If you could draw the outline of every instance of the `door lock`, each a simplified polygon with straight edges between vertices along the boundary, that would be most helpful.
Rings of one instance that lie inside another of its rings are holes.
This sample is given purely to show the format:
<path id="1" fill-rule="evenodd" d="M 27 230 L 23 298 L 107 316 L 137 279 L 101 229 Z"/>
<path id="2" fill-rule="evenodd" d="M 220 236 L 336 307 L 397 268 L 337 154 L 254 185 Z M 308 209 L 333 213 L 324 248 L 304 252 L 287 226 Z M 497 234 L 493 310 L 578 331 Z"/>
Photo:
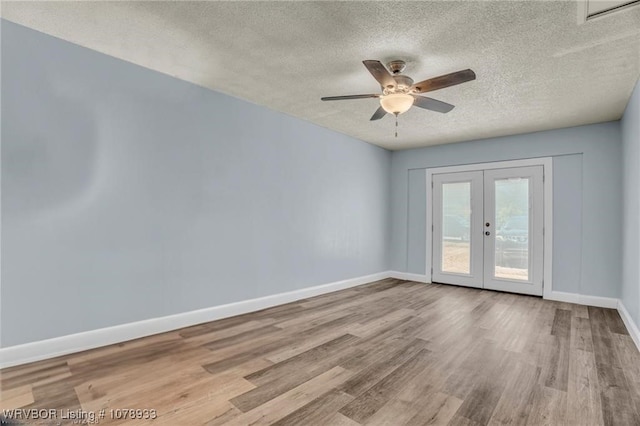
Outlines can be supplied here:
<path id="1" fill-rule="evenodd" d="M 490 234 L 489 230 L 488 232 L 487 230 L 485 233 L 486 236 L 489 236 Z"/>

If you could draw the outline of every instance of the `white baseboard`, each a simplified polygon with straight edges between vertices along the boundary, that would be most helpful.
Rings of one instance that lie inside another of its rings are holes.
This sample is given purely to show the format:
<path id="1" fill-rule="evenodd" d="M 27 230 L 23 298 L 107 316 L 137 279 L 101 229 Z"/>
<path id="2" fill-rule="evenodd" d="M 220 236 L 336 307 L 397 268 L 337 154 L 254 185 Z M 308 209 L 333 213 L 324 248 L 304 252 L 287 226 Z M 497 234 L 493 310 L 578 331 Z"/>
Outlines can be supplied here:
<path id="1" fill-rule="evenodd" d="M 618 306 L 618 299 L 614 298 L 584 295 L 557 291 L 552 291 L 547 295 L 545 295 L 544 299 L 565 302 L 598 307 L 616 309 Z"/>
<path id="2" fill-rule="evenodd" d="M 42 360 L 161 333 L 220 319 L 256 311 L 275 306 L 372 282 L 391 277 L 391 273 L 387 271 L 378 273 L 273 295 L 193 311 L 88 331 L 30 343 L 0 348 L 0 368 L 4 368 Z"/>
<path id="3" fill-rule="evenodd" d="M 426 283 L 431 283 L 430 278 L 426 275 L 403 272 L 395 271 L 390 271 L 390 278 L 419 282 Z"/>
<path id="4" fill-rule="evenodd" d="M 550 291 L 544 295 L 543 299 L 564 302 L 599 307 L 617 309 L 618 305 L 619 299 L 615 298 L 604 297 L 584 295 L 573 293 L 554 291 Z M 390 278 L 427 283 L 431 283 L 430 277 L 426 275 L 395 271 L 389 271 Z"/>
<path id="5" fill-rule="evenodd" d="M 628 331 L 638 350 L 640 350 L 640 330 L 625 307 L 621 300 L 619 299 L 617 309 Z"/>
<path id="6" fill-rule="evenodd" d="M 10 347 L 0 348 L 0 369 L 42 360 L 139 338 L 255 311 L 365 284 L 387 278 L 392 278 L 427 283 L 431 280 L 425 275 L 394 271 L 386 271 L 378 273 L 273 295 L 178 314 L 109 327 Z M 593 306 L 618 309 L 619 313 L 636 345 L 640 349 L 640 332 L 620 300 L 613 298 L 587 296 L 571 293 L 552 291 L 547 299 Z"/>

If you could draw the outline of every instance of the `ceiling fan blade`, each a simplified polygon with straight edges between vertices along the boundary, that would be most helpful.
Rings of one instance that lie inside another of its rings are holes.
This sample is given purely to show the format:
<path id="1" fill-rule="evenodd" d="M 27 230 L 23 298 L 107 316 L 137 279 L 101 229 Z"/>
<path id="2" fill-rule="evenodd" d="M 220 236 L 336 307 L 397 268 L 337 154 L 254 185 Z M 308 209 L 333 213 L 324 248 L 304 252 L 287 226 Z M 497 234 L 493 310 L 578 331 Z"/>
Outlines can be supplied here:
<path id="1" fill-rule="evenodd" d="M 413 84 L 412 89 L 418 93 L 423 93 L 440 89 L 463 83 L 468 81 L 475 80 L 476 76 L 474 72 L 470 69 L 464 70 L 452 73 L 429 79 Z"/>
<path id="2" fill-rule="evenodd" d="M 363 94 L 359 95 L 348 95 L 340 96 L 322 97 L 321 100 L 324 101 L 344 100 L 355 99 L 376 98 L 380 98 L 380 95 L 376 94 Z"/>
<path id="3" fill-rule="evenodd" d="M 391 88 L 396 87 L 396 82 L 394 78 L 380 61 L 374 60 L 364 60 L 363 63 L 368 70 L 379 83 L 383 88 Z"/>
<path id="4" fill-rule="evenodd" d="M 378 120 L 384 117 L 387 113 L 382 107 L 379 107 L 375 112 L 370 119 L 370 121 L 373 121 Z"/>
<path id="5" fill-rule="evenodd" d="M 427 97 L 412 95 L 414 98 L 414 105 L 421 108 L 438 112 L 445 113 L 451 111 L 455 106 L 438 100 Z"/>

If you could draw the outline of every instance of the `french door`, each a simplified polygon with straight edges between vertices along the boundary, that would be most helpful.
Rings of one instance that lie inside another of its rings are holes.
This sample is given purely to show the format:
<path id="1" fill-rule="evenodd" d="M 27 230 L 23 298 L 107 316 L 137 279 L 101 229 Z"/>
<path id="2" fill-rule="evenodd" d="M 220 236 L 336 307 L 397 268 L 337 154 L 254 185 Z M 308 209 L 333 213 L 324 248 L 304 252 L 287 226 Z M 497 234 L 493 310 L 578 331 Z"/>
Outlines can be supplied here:
<path id="1" fill-rule="evenodd" d="M 432 267 L 432 281 L 481 288 L 542 296 L 543 259 L 543 166 L 529 166 L 453 173 L 433 174 L 432 209 L 433 227 Z"/>

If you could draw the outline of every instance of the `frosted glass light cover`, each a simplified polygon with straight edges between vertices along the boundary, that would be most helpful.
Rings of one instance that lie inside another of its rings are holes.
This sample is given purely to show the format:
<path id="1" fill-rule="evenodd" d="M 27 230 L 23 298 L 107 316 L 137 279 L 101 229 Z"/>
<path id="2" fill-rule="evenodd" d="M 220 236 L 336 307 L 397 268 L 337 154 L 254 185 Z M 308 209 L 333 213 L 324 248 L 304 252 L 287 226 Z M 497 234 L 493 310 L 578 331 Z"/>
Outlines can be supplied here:
<path id="1" fill-rule="evenodd" d="M 413 104 L 414 99 L 411 95 L 407 94 L 389 94 L 380 98 L 380 103 L 383 109 L 387 112 L 393 114 L 401 114 L 405 112 L 410 109 Z"/>

